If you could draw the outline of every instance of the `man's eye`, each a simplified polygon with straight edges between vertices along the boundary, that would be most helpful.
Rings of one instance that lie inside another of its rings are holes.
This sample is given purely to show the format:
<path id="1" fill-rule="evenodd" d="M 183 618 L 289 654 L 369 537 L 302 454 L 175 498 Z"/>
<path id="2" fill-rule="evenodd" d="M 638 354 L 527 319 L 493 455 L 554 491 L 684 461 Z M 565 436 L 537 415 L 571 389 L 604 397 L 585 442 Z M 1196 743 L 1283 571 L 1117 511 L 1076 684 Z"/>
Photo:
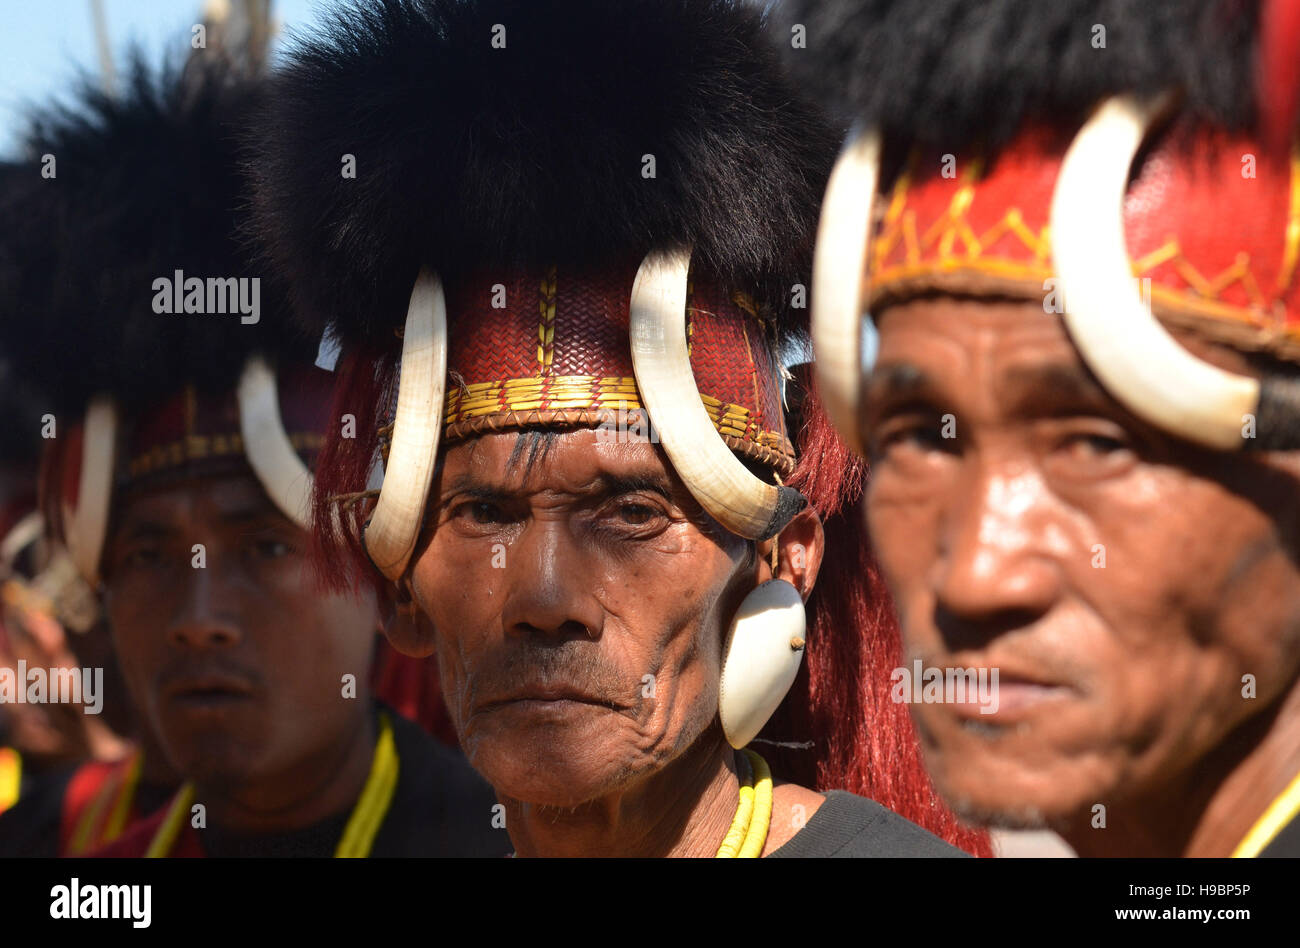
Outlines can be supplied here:
<path id="1" fill-rule="evenodd" d="M 289 555 L 294 551 L 292 546 L 280 540 L 267 539 L 255 542 L 255 550 L 260 557 L 267 559 L 278 559 Z"/>
<path id="2" fill-rule="evenodd" d="M 163 558 L 161 549 L 157 547 L 137 547 L 128 551 L 123 558 L 124 565 L 131 568 L 151 568 L 160 565 Z"/>
<path id="3" fill-rule="evenodd" d="M 650 505 L 631 503 L 618 504 L 617 512 L 618 518 L 626 524 L 633 526 L 643 526 L 651 522 L 660 515 L 660 511 Z"/>
<path id="4" fill-rule="evenodd" d="M 508 521 L 505 513 L 500 506 L 494 503 L 480 501 L 462 504 L 456 511 L 457 515 L 466 516 L 475 523 L 483 525 L 501 524 Z"/>
<path id="5" fill-rule="evenodd" d="M 1090 425 L 1085 429 L 1066 430 L 1053 438 L 1053 448 L 1044 460 L 1049 470 L 1066 480 L 1097 481 L 1123 476 L 1138 463 L 1140 452 L 1128 433 L 1114 425 Z"/>
<path id="6" fill-rule="evenodd" d="M 1101 434 L 1091 433 L 1072 435 L 1066 442 L 1065 447 L 1071 455 L 1081 460 L 1092 459 L 1116 452 L 1130 450 L 1130 445 L 1122 439 Z"/>
<path id="7" fill-rule="evenodd" d="M 883 455 L 900 448 L 909 448 L 925 452 L 950 450 L 953 443 L 952 439 L 944 437 L 939 423 L 920 423 L 900 424 L 884 427 L 872 441 L 872 452 L 877 455 Z"/>

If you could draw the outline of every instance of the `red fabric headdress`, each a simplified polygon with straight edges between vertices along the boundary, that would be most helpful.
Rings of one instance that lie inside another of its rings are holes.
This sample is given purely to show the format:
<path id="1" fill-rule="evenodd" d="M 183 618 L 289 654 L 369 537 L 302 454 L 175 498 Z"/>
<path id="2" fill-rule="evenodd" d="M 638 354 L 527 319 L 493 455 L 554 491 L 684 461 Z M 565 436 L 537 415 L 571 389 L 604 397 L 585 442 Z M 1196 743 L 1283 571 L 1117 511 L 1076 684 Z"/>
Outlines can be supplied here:
<path id="1" fill-rule="evenodd" d="M 1242 348 L 1267 351 L 1300 362 L 1300 294 L 1295 277 L 1300 248 L 1300 160 L 1263 144 L 1257 137 L 1234 135 L 1180 122 L 1150 141 L 1125 203 L 1126 240 L 1135 278 L 1150 280 L 1150 300 L 1157 316 Z M 1051 309 L 1054 277 L 1050 213 L 1063 158 L 1074 133 L 1030 126 L 986 165 L 978 152 L 956 156 L 955 174 L 945 177 L 939 156 L 918 157 L 879 203 L 886 209 L 869 253 L 869 286 L 873 308 L 929 291 L 1011 296 L 1045 301 Z"/>

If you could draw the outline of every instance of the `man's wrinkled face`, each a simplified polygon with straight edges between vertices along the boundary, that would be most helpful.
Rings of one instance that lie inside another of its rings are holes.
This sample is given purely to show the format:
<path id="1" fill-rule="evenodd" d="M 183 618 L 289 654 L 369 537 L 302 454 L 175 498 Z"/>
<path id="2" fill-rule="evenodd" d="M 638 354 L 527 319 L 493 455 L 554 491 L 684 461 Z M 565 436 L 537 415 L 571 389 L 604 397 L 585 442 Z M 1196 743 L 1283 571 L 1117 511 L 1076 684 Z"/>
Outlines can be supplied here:
<path id="1" fill-rule="evenodd" d="M 1297 484 L 1291 458 L 1207 453 L 1154 430 L 1118 407 L 1083 366 L 1058 317 L 1031 303 L 929 299 L 891 308 L 879 317 L 880 351 L 861 420 L 873 467 L 866 508 L 873 541 L 900 610 L 908 665 L 999 669 L 998 711 L 985 715 L 977 703 L 914 703 L 932 773 L 950 802 L 972 819 L 1022 823 L 1080 816 L 1179 779 L 1242 722 L 1266 708 L 1295 681 L 1300 663 L 1300 576 L 1296 564 Z M 1231 368 L 1231 355 L 1186 339 L 1188 347 Z M 1242 697 L 1247 675 L 1254 677 L 1255 697 Z"/>
<path id="2" fill-rule="evenodd" d="M 113 530 L 105 549 L 104 566 L 108 611 L 120 662 L 135 700 L 178 770 L 186 777 L 217 785 L 286 772 L 315 755 L 332 753 L 356 717 L 355 705 L 367 699 L 369 667 L 379 618 L 373 598 L 318 592 L 307 559 L 308 534 L 281 515 L 252 476 L 205 479 L 117 498 Z M 356 698 L 343 697 L 343 675 L 356 676 Z"/>
<path id="3" fill-rule="evenodd" d="M 709 522 L 653 443 L 600 443 L 594 430 L 556 432 L 546 443 L 515 433 L 493 433 L 450 447 L 428 504 L 426 532 L 412 579 L 416 599 L 437 630 L 437 652 L 445 696 L 467 757 L 500 794 L 523 802 L 573 807 L 625 787 L 677 758 L 716 720 L 722 644 L 728 621 L 753 584 L 753 546 Z"/>

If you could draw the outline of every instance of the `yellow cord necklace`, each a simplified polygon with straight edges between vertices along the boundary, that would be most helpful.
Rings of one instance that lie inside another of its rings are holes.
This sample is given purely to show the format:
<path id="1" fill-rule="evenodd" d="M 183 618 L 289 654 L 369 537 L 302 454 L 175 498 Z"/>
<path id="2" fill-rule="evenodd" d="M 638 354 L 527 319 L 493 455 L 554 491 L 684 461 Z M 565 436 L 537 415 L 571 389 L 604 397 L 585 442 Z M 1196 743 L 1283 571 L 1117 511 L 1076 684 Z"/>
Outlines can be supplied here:
<path id="1" fill-rule="evenodd" d="M 124 829 L 133 804 L 136 788 L 141 776 L 143 755 L 141 751 L 136 751 L 132 756 L 125 770 L 113 775 L 100 787 L 89 805 L 81 815 L 70 841 L 67 854 L 71 856 L 83 855 L 118 838 Z M 109 816 L 99 836 L 94 836 L 106 807 L 109 811 Z"/>
<path id="2" fill-rule="evenodd" d="M 391 803 L 399 777 L 399 760 L 388 715 L 380 713 L 381 730 L 376 746 L 370 771 L 360 796 L 349 818 L 334 854 L 334 858 L 364 858 L 368 856 Z M 145 854 L 146 858 L 166 857 L 174 845 L 190 809 L 194 795 L 193 785 L 187 782 L 177 794 Z"/>
<path id="3" fill-rule="evenodd" d="M 1270 805 L 1239 844 L 1232 854 L 1232 858 L 1252 858 L 1258 856 L 1281 830 L 1300 814 L 1300 775 L 1297 775 L 1288 786 Z"/>
<path id="4" fill-rule="evenodd" d="M 772 780 L 770 770 L 765 760 L 755 752 L 745 748 L 738 759 L 741 764 L 739 803 L 731 826 L 715 858 L 756 858 L 760 856 L 768 834 L 772 810 Z"/>

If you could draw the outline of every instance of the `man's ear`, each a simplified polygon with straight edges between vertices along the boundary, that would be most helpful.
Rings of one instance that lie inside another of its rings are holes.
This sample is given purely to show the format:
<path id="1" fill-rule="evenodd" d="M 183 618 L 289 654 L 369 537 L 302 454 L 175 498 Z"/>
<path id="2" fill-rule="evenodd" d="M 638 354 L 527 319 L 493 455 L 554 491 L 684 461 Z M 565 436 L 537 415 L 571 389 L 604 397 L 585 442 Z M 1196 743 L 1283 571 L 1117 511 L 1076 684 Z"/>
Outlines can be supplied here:
<path id="1" fill-rule="evenodd" d="M 408 579 L 404 576 L 398 584 L 386 583 L 379 597 L 379 606 L 385 635 L 396 650 L 406 655 L 419 658 L 430 656 L 435 651 L 435 635 L 432 623 L 419 608 L 411 593 Z"/>
<path id="2" fill-rule="evenodd" d="M 789 522 L 775 539 L 759 544 L 760 564 L 759 582 L 772 578 L 785 580 L 798 589 L 805 603 L 810 595 L 818 574 L 824 551 L 824 531 L 819 515 L 810 507 L 806 507 Z M 777 568 L 774 575 L 769 564 L 773 543 L 778 551 Z"/>

